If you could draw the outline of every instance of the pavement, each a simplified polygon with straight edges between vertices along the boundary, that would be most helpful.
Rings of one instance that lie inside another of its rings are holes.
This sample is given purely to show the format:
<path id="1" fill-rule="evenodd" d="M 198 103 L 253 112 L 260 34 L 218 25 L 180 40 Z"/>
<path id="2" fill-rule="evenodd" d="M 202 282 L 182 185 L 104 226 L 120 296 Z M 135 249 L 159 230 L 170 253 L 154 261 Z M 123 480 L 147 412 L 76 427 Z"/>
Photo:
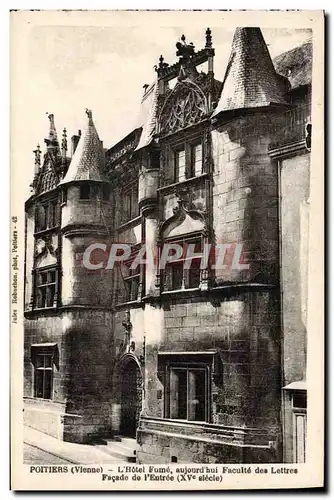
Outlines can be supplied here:
<path id="1" fill-rule="evenodd" d="M 25 455 L 24 460 L 27 464 L 34 460 L 34 463 L 43 463 L 50 458 L 50 464 L 53 464 L 53 460 L 59 463 L 59 459 L 67 463 L 82 464 L 98 464 L 123 463 L 123 461 L 114 457 L 98 448 L 97 446 L 64 442 L 30 427 L 24 426 Z"/>

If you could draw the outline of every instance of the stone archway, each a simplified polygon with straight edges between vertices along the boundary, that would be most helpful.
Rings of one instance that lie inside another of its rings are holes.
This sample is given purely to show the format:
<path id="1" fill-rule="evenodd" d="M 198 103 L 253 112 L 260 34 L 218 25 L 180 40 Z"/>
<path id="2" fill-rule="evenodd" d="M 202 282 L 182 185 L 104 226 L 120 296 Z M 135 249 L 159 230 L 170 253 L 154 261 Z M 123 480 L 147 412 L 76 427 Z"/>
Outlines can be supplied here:
<path id="1" fill-rule="evenodd" d="M 120 401 L 120 426 L 119 430 L 121 435 L 128 437 L 135 438 L 136 436 L 136 431 L 139 423 L 139 419 L 142 408 L 142 387 L 143 383 L 141 369 L 136 357 L 130 354 L 126 354 L 120 361 L 118 369 L 118 382 Z"/>

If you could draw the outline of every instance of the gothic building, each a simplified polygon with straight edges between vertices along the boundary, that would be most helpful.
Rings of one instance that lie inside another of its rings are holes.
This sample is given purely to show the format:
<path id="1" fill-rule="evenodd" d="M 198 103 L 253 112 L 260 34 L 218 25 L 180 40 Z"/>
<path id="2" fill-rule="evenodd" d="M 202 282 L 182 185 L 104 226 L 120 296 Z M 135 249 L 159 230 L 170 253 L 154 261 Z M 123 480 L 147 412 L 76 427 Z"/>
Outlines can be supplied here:
<path id="1" fill-rule="evenodd" d="M 182 36 L 176 47 L 177 62 L 169 64 L 160 57 L 154 82 L 144 91 L 136 128 L 113 147 L 105 150 L 96 130 L 91 111 L 87 110 L 85 129 L 72 137 L 70 155 L 65 130 L 59 143 L 53 115 L 49 115 L 50 129 L 43 157 L 39 146 L 35 151 L 35 172 L 31 195 L 26 204 L 24 408 L 25 424 L 62 439 L 79 443 L 124 439 L 137 463 L 235 463 L 304 461 L 306 428 L 307 230 L 310 153 L 310 114 L 312 46 L 309 42 L 272 60 L 260 28 L 236 28 L 227 69 L 215 66 L 215 53 L 210 28 L 205 32 L 204 48 L 198 50 Z M 121 265 L 101 266 L 98 251 L 91 259 L 94 270 L 82 264 L 86 249 L 94 243 L 109 249 L 112 243 L 131 245 L 130 255 Z M 165 243 L 178 243 L 184 248 L 193 243 L 197 255 L 187 266 L 185 253 L 161 269 L 158 264 Z M 205 248 L 226 245 L 225 266 L 214 266 L 210 258 L 204 268 L 198 265 Z M 132 265 L 144 244 L 156 250 L 155 265 Z M 237 245 L 243 250 L 237 265 L 232 265 Z"/>

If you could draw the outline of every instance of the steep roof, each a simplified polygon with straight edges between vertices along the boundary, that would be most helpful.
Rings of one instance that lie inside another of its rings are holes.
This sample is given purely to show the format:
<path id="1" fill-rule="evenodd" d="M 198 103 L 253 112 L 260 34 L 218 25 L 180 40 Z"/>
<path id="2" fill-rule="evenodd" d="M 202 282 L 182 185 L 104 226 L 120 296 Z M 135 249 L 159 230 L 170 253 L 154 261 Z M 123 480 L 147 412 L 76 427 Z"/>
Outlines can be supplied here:
<path id="1" fill-rule="evenodd" d="M 232 43 L 231 53 L 224 80 L 222 93 L 216 109 L 213 114 L 213 116 L 223 111 L 227 111 L 246 108 L 253 108 L 267 106 L 271 104 L 281 104 L 286 103 L 283 96 L 284 92 L 281 78 L 277 75 L 267 47 L 260 28 L 246 27 L 239 28 L 235 31 Z"/>
<path id="2" fill-rule="evenodd" d="M 294 89 L 304 85 L 310 84 L 312 79 L 312 65 L 313 47 L 311 42 L 307 42 L 274 58 L 273 62 L 276 70 L 280 74 L 288 78 L 292 89 Z"/>
<path id="3" fill-rule="evenodd" d="M 142 128 L 142 130 L 139 142 L 136 148 L 138 150 L 148 145 L 151 141 L 153 137 L 155 130 L 157 118 L 158 102 L 158 83 L 156 80 L 147 90 L 142 100 L 141 105 L 140 112 L 138 117 L 137 128 Z"/>
<path id="4" fill-rule="evenodd" d="M 67 172 L 60 184 L 63 184 L 74 181 L 81 181 L 85 180 L 98 181 L 105 181 L 106 179 L 103 172 L 104 168 L 104 153 L 103 148 L 92 118 L 92 113 L 90 110 L 86 110 L 87 118 L 87 122 L 74 154 Z"/>

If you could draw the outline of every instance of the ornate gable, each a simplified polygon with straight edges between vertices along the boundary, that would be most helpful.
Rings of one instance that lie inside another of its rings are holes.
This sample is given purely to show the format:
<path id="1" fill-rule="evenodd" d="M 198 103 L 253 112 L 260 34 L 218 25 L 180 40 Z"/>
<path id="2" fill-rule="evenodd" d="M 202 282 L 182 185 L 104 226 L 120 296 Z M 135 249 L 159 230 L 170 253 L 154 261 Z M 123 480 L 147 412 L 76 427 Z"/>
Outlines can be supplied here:
<path id="1" fill-rule="evenodd" d="M 206 40 L 204 49 L 196 52 L 193 43 L 187 43 L 184 34 L 176 44 L 179 61 L 171 66 L 160 55 L 159 65 L 155 68 L 158 76 L 159 98 L 159 106 L 160 110 L 157 128 L 158 134 L 163 135 L 170 134 L 182 129 L 193 125 L 209 116 L 218 100 L 222 84 L 214 79 L 213 64 L 214 50 L 212 46 L 211 32 L 209 27 L 206 32 Z M 197 67 L 206 62 L 208 63 L 208 73 L 198 72 Z M 169 81 L 176 78 L 177 82 L 173 90 L 169 90 Z"/>
<path id="2" fill-rule="evenodd" d="M 186 80 L 177 84 L 172 92 L 170 93 L 165 102 L 162 109 L 159 120 L 159 132 L 164 135 L 167 134 L 172 133 L 180 129 L 194 124 L 204 118 L 209 112 L 208 100 L 204 92 L 198 84 L 189 80 Z"/>

